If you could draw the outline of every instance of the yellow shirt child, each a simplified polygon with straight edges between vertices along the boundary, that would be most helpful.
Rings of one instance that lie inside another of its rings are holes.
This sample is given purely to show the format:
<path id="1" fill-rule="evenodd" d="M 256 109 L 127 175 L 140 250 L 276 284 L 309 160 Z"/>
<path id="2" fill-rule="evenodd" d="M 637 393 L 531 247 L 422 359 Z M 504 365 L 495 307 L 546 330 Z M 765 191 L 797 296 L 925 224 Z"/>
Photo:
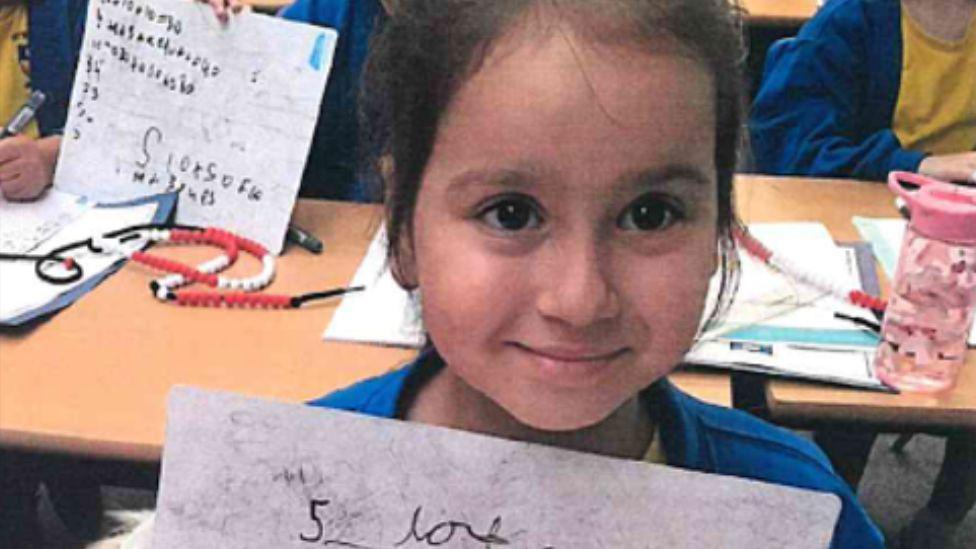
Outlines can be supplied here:
<path id="1" fill-rule="evenodd" d="M 19 4 L 0 8 L 0 123 L 6 123 L 27 100 L 30 94 L 30 72 L 28 40 L 28 11 L 26 5 Z M 30 137 L 38 137 L 37 122 L 32 121 L 22 133 Z"/>

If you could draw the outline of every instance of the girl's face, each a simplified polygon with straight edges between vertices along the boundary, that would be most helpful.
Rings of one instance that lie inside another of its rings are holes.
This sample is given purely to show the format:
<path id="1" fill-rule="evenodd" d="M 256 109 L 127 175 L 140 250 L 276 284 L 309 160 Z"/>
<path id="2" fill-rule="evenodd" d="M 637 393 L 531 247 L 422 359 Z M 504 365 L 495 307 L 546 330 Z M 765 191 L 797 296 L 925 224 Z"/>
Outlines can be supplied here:
<path id="1" fill-rule="evenodd" d="M 716 268 L 717 225 L 714 98 L 711 80 L 704 68 L 661 43 L 661 54 L 653 55 L 623 47 L 594 47 L 558 30 L 538 39 L 518 33 L 500 40 L 479 71 L 458 91 L 441 124 L 419 193 L 405 273 L 421 289 L 424 324 L 447 365 L 444 375 L 453 375 L 529 427 L 548 430 L 570 430 L 597 424 L 680 361 L 696 333 L 710 276 Z"/>

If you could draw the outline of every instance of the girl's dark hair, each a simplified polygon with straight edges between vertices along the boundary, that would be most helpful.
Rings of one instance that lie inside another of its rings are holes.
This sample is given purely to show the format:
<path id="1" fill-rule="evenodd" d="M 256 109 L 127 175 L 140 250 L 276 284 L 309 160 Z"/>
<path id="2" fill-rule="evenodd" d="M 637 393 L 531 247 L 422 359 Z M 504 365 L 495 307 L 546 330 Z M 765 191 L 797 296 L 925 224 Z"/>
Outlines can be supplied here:
<path id="1" fill-rule="evenodd" d="M 718 304 L 709 318 L 713 319 L 728 305 L 738 272 L 732 226 L 737 223 L 733 202 L 733 174 L 737 159 L 744 108 L 742 70 L 744 52 L 739 11 L 730 0 L 398 0 L 382 31 L 374 38 L 365 70 L 361 102 L 363 137 L 363 178 L 384 200 L 389 262 L 394 269 L 404 266 L 402 252 L 412 239 L 413 214 L 422 179 L 442 119 L 454 95 L 469 77 L 477 72 L 496 41 L 535 9 L 557 16 L 590 42 L 651 48 L 663 37 L 678 44 L 683 53 L 699 60 L 710 72 L 715 87 L 716 137 L 715 164 L 717 169 L 719 246 L 722 278 Z M 398 280 L 406 279 L 394 270 Z"/>

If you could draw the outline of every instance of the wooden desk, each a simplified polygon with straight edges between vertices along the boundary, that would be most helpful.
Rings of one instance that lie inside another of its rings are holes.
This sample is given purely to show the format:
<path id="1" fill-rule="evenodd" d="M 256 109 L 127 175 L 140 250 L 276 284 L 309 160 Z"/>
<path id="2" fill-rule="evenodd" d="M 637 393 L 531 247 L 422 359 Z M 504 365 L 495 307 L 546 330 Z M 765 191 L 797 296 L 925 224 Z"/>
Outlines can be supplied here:
<path id="1" fill-rule="evenodd" d="M 814 15 L 818 7 L 817 0 L 740 0 L 740 6 L 746 10 L 746 20 L 751 24 L 756 24 L 776 26 L 799 26 Z"/>
<path id="2" fill-rule="evenodd" d="M 154 275 L 138 265 L 128 265 L 83 299 L 33 331 L 19 336 L 0 335 L 0 446 L 122 460 L 158 461 L 164 434 L 165 396 L 174 384 L 186 384 L 296 402 L 300 402 L 388 370 L 412 358 L 416 351 L 321 341 L 338 300 L 288 312 L 182 308 L 160 304 L 151 297 L 147 285 Z M 293 247 L 280 259 L 279 275 L 271 290 L 283 293 L 301 293 L 345 285 L 351 279 L 377 226 L 379 207 L 319 201 L 299 201 L 295 221 L 323 239 L 327 251 L 319 257 Z M 674 374 L 676 384 L 705 400 L 729 406 L 731 395 L 729 377 L 692 372 Z M 200 253 L 199 261 L 212 251 L 170 248 L 170 254 Z M 257 266 L 255 262 L 243 266 L 246 273 Z"/>
<path id="3" fill-rule="evenodd" d="M 860 422 L 880 427 L 938 429 L 976 426 L 976 351 L 970 350 L 957 386 L 953 391 L 939 397 L 913 394 L 892 395 L 793 382 L 775 381 L 767 383 L 766 395 L 773 420 L 793 422 L 816 421 Z M 850 221 L 853 215 L 880 217 L 897 217 L 892 195 L 884 184 L 833 180 L 805 180 L 748 176 L 741 177 L 737 195 L 739 212 L 746 221 L 790 221 L 806 219 L 824 222 L 836 240 L 848 241 L 861 239 Z"/>
<path id="4" fill-rule="evenodd" d="M 131 264 L 68 310 L 24 335 L 0 335 L 0 445 L 97 457 L 158 461 L 164 429 L 165 395 L 173 384 L 187 384 L 299 402 L 396 366 L 413 356 L 413 351 L 320 341 L 337 302 L 291 311 L 256 311 L 188 309 L 159 304 L 149 296 L 147 284 L 153 274 Z M 853 420 L 889 425 L 937 427 L 972 426 L 976 421 L 976 353 L 970 351 L 966 370 L 955 391 L 943 397 L 880 394 L 777 381 L 767 384 L 767 396 L 774 419 Z M 857 239 L 849 218 L 854 214 L 894 216 L 891 197 L 881 184 L 785 179 L 746 176 L 740 177 L 736 198 L 745 218 L 751 221 L 818 220 L 825 223 L 837 239 Z M 273 287 L 276 292 L 296 293 L 344 285 L 350 279 L 371 237 L 379 213 L 376 207 L 302 200 L 296 211 L 296 222 L 324 238 L 327 252 L 319 257 L 291 248 L 282 259 L 279 276 Z M 727 376 L 685 371 L 674 376 L 676 384 L 701 398 L 728 405 L 730 390 Z"/>

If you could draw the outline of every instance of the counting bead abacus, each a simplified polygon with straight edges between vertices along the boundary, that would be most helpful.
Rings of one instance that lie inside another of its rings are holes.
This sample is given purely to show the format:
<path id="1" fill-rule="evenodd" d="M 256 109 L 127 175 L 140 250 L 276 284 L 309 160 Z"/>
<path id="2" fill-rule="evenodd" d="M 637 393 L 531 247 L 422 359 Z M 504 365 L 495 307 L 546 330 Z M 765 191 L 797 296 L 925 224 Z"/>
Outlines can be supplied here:
<path id="1" fill-rule="evenodd" d="M 884 313 L 887 303 L 881 299 L 855 288 L 848 288 L 834 281 L 804 269 L 788 258 L 775 254 L 758 240 L 741 227 L 734 227 L 733 232 L 733 237 L 749 254 L 771 267 L 802 283 L 806 284 L 862 308 L 868 309 L 880 314 Z"/>
<path id="2" fill-rule="evenodd" d="M 83 278 L 82 268 L 75 259 L 64 255 L 71 250 L 86 248 L 92 253 L 121 255 L 146 266 L 169 274 L 150 283 L 151 292 L 157 299 L 188 306 L 259 308 L 296 308 L 310 301 L 324 299 L 363 289 L 362 287 L 342 288 L 294 296 L 257 293 L 270 285 L 275 275 L 275 257 L 258 243 L 221 229 L 180 226 L 141 225 L 122 229 L 100 236 L 62 246 L 45 255 L 1 254 L 0 259 L 35 261 L 35 273 L 42 279 L 53 284 L 69 284 Z M 221 248 L 222 253 L 194 267 L 142 251 L 131 245 L 132 241 L 165 245 L 209 245 Z M 260 260 L 261 270 L 257 275 L 244 278 L 227 277 L 219 274 L 235 263 L 242 251 Z M 220 290 L 215 292 L 186 291 L 179 288 L 196 283 Z M 67 274 L 50 274 L 51 266 L 61 267 Z"/>
<path id="3" fill-rule="evenodd" d="M 252 296 L 247 293 L 263 290 L 272 282 L 275 272 L 275 258 L 261 245 L 253 241 L 219 229 L 209 228 L 200 230 L 195 229 L 147 230 L 143 235 L 147 241 L 159 244 L 198 244 L 211 245 L 223 248 L 224 253 L 199 265 L 195 268 L 176 261 L 152 255 L 146 252 L 130 250 L 116 241 L 105 238 L 93 239 L 93 246 L 122 254 L 137 262 L 157 270 L 173 273 L 152 283 L 153 294 L 160 300 L 174 300 L 179 304 L 282 307 L 291 302 L 286 299 L 264 299 L 270 296 Z M 240 250 L 259 258 L 263 267 L 258 275 L 247 278 L 229 278 L 218 274 L 236 262 Z M 205 298 L 196 293 L 181 297 L 176 289 L 191 283 L 199 283 L 222 290 L 237 290 L 242 292 L 229 299 L 220 298 L 223 294 L 212 294 L 219 299 Z"/>

